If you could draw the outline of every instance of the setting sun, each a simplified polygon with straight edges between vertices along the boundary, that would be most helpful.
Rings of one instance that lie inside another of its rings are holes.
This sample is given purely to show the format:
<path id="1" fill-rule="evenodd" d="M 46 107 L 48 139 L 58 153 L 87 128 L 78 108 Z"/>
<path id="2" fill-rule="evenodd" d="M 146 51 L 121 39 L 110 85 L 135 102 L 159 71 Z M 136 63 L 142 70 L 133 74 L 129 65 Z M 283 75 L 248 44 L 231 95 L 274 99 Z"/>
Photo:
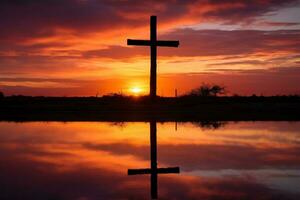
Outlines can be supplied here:
<path id="1" fill-rule="evenodd" d="M 142 88 L 135 86 L 137 87 L 134 87 L 130 88 L 130 92 L 134 94 L 134 95 L 138 95 L 141 94 L 142 90 L 143 92 Z"/>

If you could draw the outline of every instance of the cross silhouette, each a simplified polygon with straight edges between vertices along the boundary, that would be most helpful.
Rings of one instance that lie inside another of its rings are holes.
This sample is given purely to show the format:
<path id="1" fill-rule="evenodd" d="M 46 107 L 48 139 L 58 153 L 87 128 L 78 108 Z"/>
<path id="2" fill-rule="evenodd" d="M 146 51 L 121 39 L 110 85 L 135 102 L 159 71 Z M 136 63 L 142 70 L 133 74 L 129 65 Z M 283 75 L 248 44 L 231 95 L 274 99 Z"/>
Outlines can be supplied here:
<path id="1" fill-rule="evenodd" d="M 168 47 L 178 47 L 179 45 L 179 41 L 167 41 L 157 40 L 157 17 L 155 16 L 151 16 L 150 19 L 150 40 L 142 40 L 128 39 L 127 41 L 127 45 L 148 46 L 150 46 L 151 61 L 150 76 L 150 95 L 151 99 L 155 99 L 157 95 L 157 46 Z"/>
<path id="2" fill-rule="evenodd" d="M 157 199 L 158 194 L 157 189 L 157 180 L 158 174 L 176 173 L 180 173 L 180 169 L 179 167 L 159 168 L 157 166 L 157 139 L 156 135 L 157 131 L 156 121 L 151 121 L 150 124 L 150 143 L 151 163 L 151 168 L 141 169 L 128 169 L 128 175 L 132 175 L 149 174 L 151 175 L 151 198 L 153 199 Z"/>

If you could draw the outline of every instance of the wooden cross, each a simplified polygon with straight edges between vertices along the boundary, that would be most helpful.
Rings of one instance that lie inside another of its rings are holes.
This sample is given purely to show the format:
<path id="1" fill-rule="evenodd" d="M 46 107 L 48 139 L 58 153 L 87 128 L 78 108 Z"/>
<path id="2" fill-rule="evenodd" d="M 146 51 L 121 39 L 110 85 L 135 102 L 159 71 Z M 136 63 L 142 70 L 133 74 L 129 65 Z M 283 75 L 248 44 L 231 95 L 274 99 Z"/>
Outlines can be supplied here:
<path id="1" fill-rule="evenodd" d="M 132 175 L 149 174 L 151 175 L 151 198 L 153 199 L 157 199 L 158 194 L 157 189 L 157 180 L 158 174 L 176 173 L 180 173 L 180 168 L 178 167 L 162 168 L 158 168 L 157 165 L 157 142 L 156 131 L 157 133 L 156 121 L 151 121 L 150 124 L 150 143 L 151 163 L 151 168 L 141 169 L 128 169 L 128 175 Z"/>
<path id="2" fill-rule="evenodd" d="M 151 61 L 150 78 L 150 95 L 151 99 L 155 99 L 157 95 L 157 46 L 168 47 L 178 47 L 179 45 L 179 41 L 161 41 L 157 40 L 157 17 L 155 16 L 151 16 L 150 19 L 150 40 L 142 40 L 128 39 L 127 41 L 127 45 L 148 46 L 150 46 Z"/>

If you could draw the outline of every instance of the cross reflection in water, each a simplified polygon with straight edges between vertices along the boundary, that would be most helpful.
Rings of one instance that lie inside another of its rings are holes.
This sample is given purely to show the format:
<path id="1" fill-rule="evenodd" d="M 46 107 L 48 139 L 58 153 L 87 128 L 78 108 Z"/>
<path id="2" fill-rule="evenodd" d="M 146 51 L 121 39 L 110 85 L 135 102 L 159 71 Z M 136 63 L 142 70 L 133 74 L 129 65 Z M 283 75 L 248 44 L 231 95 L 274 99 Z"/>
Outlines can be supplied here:
<path id="1" fill-rule="evenodd" d="M 156 121 L 150 121 L 150 145 L 151 163 L 151 168 L 141 169 L 128 169 L 128 175 L 133 175 L 150 174 L 151 176 L 151 198 L 156 199 L 158 195 L 157 187 L 158 183 L 157 182 L 158 174 L 176 173 L 180 173 L 180 168 L 178 167 L 158 168 L 157 165 L 157 128 Z"/>

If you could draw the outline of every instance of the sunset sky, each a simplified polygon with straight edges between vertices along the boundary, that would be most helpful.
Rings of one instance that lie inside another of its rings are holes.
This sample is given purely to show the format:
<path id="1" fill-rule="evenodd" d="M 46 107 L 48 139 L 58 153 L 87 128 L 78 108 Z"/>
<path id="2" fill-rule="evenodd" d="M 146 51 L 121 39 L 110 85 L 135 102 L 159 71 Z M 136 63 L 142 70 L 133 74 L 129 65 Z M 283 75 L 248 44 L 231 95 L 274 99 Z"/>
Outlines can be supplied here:
<path id="1" fill-rule="evenodd" d="M 183 94 L 203 83 L 216 83 L 226 86 L 230 94 L 250 95 L 300 94 L 300 1 L 296 0 L 184 0 L 69 0 L 1 0 L 0 5 L 0 91 L 8 95 L 80 96 L 90 96 L 101 95 L 113 92 L 121 92 L 125 94 L 141 93 L 147 94 L 149 89 L 149 72 L 150 68 L 149 47 L 141 47 L 127 46 L 127 38 L 149 39 L 149 15 L 156 15 L 158 22 L 158 39 L 180 40 L 180 48 L 158 48 L 158 95 L 173 96 L 176 87 L 179 94 Z"/>

